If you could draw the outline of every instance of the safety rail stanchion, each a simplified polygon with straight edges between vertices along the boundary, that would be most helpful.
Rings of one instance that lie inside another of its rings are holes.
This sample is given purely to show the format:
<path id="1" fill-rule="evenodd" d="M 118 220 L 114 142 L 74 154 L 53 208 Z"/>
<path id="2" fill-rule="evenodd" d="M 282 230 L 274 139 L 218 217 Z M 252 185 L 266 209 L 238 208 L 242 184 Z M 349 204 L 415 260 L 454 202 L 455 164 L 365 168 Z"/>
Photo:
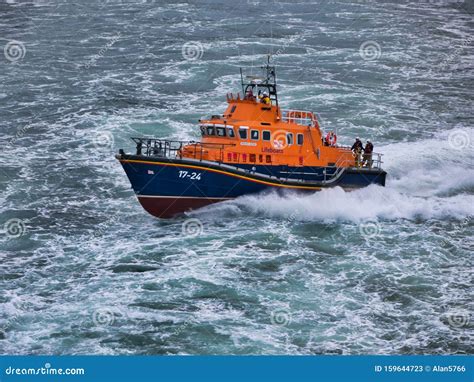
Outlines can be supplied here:
<path id="1" fill-rule="evenodd" d="M 183 158 L 183 149 L 187 146 L 193 150 L 191 156 L 195 159 L 204 160 L 204 155 L 206 152 L 206 148 L 217 150 L 219 150 L 219 159 L 222 163 L 224 160 L 224 151 L 227 146 L 235 146 L 235 144 L 226 144 L 206 143 L 190 141 L 176 141 L 154 138 L 137 138 L 133 137 L 132 139 L 136 145 L 136 155 L 141 156 L 154 156 L 172 158 Z M 190 152 L 187 149 L 186 152 Z"/>

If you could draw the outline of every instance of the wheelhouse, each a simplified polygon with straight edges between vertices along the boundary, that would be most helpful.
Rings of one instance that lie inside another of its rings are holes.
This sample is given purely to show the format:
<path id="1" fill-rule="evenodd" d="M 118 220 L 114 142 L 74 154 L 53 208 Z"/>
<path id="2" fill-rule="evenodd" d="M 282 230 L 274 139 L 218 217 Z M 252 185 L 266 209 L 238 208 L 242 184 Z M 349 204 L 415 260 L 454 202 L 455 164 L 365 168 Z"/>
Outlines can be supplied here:
<path id="1" fill-rule="evenodd" d="M 231 93 L 227 94 L 227 108 L 222 115 L 213 115 L 209 118 L 200 118 L 201 143 L 206 146 L 206 150 L 201 150 L 201 146 L 190 145 L 181 151 L 182 156 L 197 157 L 234 165 L 251 163 L 272 164 L 292 166 L 330 166 L 337 165 L 350 167 L 355 164 L 350 148 L 338 145 L 325 145 L 323 137 L 325 136 L 319 125 L 317 115 L 311 111 L 299 110 L 284 110 L 279 107 L 275 67 L 269 65 L 269 60 L 266 65 L 261 67 L 261 75 L 245 75 L 241 68 L 241 85 L 242 93 L 235 94 Z M 270 99 L 263 103 L 264 95 Z"/>

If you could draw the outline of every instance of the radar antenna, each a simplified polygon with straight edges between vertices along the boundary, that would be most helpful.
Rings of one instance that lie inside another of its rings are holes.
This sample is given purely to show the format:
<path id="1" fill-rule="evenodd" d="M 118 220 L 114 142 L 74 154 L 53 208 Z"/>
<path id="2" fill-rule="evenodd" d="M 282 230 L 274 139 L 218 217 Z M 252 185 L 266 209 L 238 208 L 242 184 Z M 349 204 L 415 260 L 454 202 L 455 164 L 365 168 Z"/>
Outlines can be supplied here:
<path id="1" fill-rule="evenodd" d="M 266 65 L 260 67 L 262 71 L 261 76 L 248 75 L 244 75 L 242 68 L 240 68 L 242 90 L 245 98 L 250 97 L 260 96 L 262 91 L 267 93 L 274 105 L 278 106 L 278 100 L 276 84 L 276 76 L 275 67 L 270 64 L 271 55 L 268 53 Z"/>

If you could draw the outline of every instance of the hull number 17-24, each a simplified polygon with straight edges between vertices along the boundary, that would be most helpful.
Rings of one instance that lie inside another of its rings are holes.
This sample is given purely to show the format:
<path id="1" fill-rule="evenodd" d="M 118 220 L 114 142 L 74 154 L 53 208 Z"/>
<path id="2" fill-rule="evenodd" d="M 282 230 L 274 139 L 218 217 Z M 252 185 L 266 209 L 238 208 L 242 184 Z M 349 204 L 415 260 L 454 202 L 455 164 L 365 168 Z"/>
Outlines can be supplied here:
<path id="1" fill-rule="evenodd" d="M 187 178 L 193 180 L 201 180 L 201 173 L 191 172 L 186 171 L 182 170 L 179 170 L 178 176 L 180 177 L 178 178 Z"/>

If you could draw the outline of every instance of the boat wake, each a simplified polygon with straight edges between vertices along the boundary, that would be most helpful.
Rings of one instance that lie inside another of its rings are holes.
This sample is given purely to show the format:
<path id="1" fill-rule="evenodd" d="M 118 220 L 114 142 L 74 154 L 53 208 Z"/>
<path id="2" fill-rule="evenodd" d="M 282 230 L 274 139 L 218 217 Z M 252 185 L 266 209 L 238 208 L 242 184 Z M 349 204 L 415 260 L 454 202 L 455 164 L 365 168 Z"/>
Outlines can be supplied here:
<path id="1" fill-rule="evenodd" d="M 283 194 L 275 192 L 256 195 L 248 195 L 227 203 L 229 209 L 236 206 L 244 213 L 251 213 L 273 218 L 307 221 L 358 221 L 370 219 L 456 219 L 463 219 L 473 214 L 474 198 L 474 170 L 472 166 L 474 159 L 472 132 L 469 128 L 458 128 L 418 142 L 393 143 L 379 148 L 384 155 L 385 167 L 388 173 L 386 188 L 373 185 L 363 189 L 347 192 L 340 188 L 328 189 L 311 194 L 301 194 L 289 192 Z M 222 207 L 210 206 L 210 210 L 223 211 Z"/>

